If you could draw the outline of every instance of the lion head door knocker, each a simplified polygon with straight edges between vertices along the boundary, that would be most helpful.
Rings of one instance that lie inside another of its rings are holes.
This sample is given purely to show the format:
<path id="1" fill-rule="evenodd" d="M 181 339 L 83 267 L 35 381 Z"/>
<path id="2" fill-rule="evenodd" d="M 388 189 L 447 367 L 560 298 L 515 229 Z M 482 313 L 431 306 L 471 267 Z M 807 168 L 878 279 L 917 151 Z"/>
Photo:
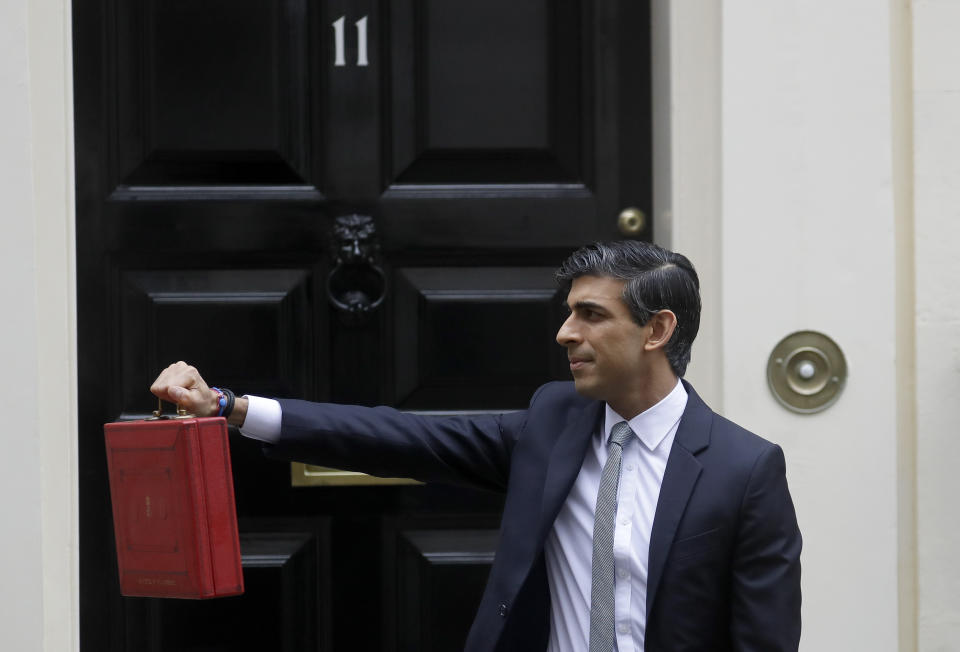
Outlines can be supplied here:
<path id="1" fill-rule="evenodd" d="M 372 216 L 348 215 L 336 218 L 332 238 L 334 266 L 327 278 L 327 292 L 329 300 L 345 323 L 355 325 L 365 322 L 383 302 L 386 294 L 386 278 L 380 263 L 380 251 Z"/>

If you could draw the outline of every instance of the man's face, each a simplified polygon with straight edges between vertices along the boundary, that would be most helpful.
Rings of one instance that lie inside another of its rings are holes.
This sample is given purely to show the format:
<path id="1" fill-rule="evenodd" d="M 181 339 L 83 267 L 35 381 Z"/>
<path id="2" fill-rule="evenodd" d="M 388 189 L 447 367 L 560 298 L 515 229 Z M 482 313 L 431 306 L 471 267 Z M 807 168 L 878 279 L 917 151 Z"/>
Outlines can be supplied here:
<path id="1" fill-rule="evenodd" d="M 625 281 L 608 277 L 585 276 L 574 279 L 567 300 L 571 313 L 559 330 L 556 338 L 558 343 L 566 348 L 577 392 L 590 398 L 608 402 L 613 406 L 624 403 L 642 382 L 642 377 L 647 371 L 650 356 L 645 354 L 644 345 L 647 329 L 638 325 L 632 318 L 622 296 Z"/>

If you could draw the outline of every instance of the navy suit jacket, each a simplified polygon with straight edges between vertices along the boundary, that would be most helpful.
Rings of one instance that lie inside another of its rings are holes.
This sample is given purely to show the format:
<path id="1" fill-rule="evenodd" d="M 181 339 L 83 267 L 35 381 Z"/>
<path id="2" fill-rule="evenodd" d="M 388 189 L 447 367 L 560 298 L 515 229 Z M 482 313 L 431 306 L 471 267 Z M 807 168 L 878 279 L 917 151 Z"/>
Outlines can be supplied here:
<path id="1" fill-rule="evenodd" d="M 281 399 L 283 415 L 280 441 L 264 448 L 270 456 L 390 477 L 403 476 L 428 481 L 461 484 L 506 492 L 499 544 L 484 596 L 467 641 L 467 651 L 545 650 L 549 628 L 549 598 L 544 559 L 544 543 L 582 464 L 590 439 L 602 423 L 603 403 L 579 396 L 570 382 L 554 382 L 537 389 L 527 410 L 501 415 L 439 418 L 406 414 L 387 407 L 367 408 Z M 667 464 L 650 537 L 645 652 L 753 650 L 767 652 L 798 649 L 800 634 L 800 562 L 801 538 L 787 485 L 782 449 L 712 412 L 684 380 L 688 399 Z"/>

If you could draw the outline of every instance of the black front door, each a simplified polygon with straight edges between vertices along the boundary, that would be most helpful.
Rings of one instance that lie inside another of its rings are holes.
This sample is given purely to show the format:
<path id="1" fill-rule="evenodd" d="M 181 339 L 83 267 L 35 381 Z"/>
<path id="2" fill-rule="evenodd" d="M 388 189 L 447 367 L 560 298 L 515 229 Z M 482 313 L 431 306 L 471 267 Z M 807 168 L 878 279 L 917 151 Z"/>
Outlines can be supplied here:
<path id="1" fill-rule="evenodd" d="M 80 386 L 81 644 L 85 650 L 450 650 L 462 645 L 491 561 L 502 497 L 468 489 L 399 484 L 295 486 L 329 478 L 322 472 L 263 459 L 256 443 L 236 435 L 232 445 L 247 594 L 204 603 L 121 598 L 118 589 L 101 424 L 145 415 L 155 407 L 147 388 L 160 369 L 177 359 L 193 362 L 210 382 L 244 393 L 368 404 L 439 413 L 520 409 L 541 382 L 567 376 L 564 356 L 552 338 L 563 316 L 551 271 L 576 245 L 617 236 L 616 217 L 625 206 L 651 209 L 647 2 L 453 0 L 276 0 L 75 0 L 74 13 Z M 351 260 L 352 236 L 336 219 L 355 214 L 353 231 L 374 228 L 372 260 Z"/>

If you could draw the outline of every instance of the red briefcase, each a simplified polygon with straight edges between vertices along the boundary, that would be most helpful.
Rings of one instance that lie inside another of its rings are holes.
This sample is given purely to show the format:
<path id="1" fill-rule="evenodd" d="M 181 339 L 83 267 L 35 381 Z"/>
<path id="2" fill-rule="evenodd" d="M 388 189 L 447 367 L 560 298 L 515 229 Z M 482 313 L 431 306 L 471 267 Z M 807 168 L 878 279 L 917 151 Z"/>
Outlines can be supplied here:
<path id="1" fill-rule="evenodd" d="M 104 428 L 121 592 L 125 596 L 192 598 L 197 599 L 243 594 L 243 578 L 226 422 L 224 418 L 162 417 L 157 410 L 153 419 L 105 424 Z"/>

